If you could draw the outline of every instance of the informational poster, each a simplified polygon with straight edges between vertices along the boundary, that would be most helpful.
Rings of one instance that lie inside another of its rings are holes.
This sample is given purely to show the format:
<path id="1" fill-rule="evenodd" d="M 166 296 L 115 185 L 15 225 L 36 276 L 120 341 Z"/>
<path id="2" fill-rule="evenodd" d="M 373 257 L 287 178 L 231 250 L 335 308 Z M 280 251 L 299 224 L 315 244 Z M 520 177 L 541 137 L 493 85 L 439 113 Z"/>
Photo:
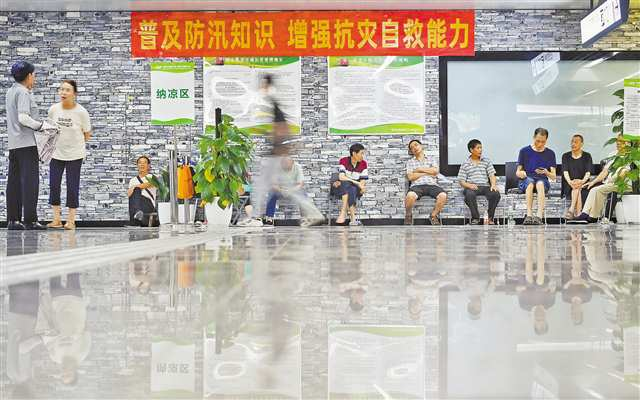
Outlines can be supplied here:
<path id="1" fill-rule="evenodd" d="M 379 398 L 384 399 L 423 399 L 425 395 L 425 366 L 424 362 L 425 328 L 421 326 L 382 326 L 360 325 L 329 325 L 328 350 L 329 399 Z"/>
<path id="2" fill-rule="evenodd" d="M 186 393 L 191 393 L 195 392 L 195 344 L 185 343 L 169 339 L 154 341 L 151 346 L 151 374 L 150 391 L 153 393 L 173 396 Z"/>
<path id="3" fill-rule="evenodd" d="M 301 330 L 299 325 L 283 322 L 284 325 L 277 327 L 278 333 L 274 335 L 272 324 L 250 324 L 232 337 L 216 338 L 216 332 L 205 328 L 204 343 L 204 370 L 203 389 L 204 397 L 244 399 L 270 398 L 285 399 L 300 399 L 302 395 L 302 363 Z M 278 340 L 283 342 L 274 343 L 274 336 Z"/>
<path id="4" fill-rule="evenodd" d="M 328 57 L 329 75 L 329 135 L 422 135 L 425 131 L 424 93 L 425 85 L 424 58 L 419 56 L 405 56 L 395 57 Z"/>
<path id="5" fill-rule="evenodd" d="M 189 125 L 194 123 L 195 117 L 194 88 L 194 62 L 153 62 L 150 64 L 151 70 L 151 125 Z"/>
<path id="6" fill-rule="evenodd" d="M 232 115 L 235 124 L 249 134 L 263 134 L 272 131 L 274 100 L 284 113 L 288 124 L 290 133 L 299 135 L 301 123 L 301 65 L 299 57 L 219 57 L 217 58 L 204 58 L 204 115 L 205 127 L 215 127 L 215 108 L 221 108 L 223 114 Z M 272 88 L 268 92 L 260 88 L 263 77 L 268 74 L 273 78 Z"/>
<path id="7" fill-rule="evenodd" d="M 633 135 L 640 135 L 640 77 L 636 77 L 636 78 L 624 80 L 624 121 L 623 130 L 624 134 Z"/>

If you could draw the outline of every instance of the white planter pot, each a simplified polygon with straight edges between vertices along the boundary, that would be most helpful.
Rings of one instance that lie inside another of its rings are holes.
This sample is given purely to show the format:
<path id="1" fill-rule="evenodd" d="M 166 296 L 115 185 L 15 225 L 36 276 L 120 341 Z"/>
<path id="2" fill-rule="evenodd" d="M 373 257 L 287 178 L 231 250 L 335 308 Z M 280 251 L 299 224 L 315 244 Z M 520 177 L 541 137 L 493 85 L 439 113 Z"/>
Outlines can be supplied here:
<path id="1" fill-rule="evenodd" d="M 158 205 L 158 216 L 160 224 L 167 224 L 171 223 L 171 207 L 169 202 L 159 202 Z M 185 204 L 178 204 L 178 215 L 179 223 L 184 224 L 185 222 Z M 196 212 L 195 204 L 189 204 L 189 219 L 190 223 L 193 223 L 195 219 L 195 210 Z"/>
<path id="2" fill-rule="evenodd" d="M 622 202 L 624 213 L 624 219 L 626 223 L 640 224 L 640 195 L 634 194 L 625 194 L 622 198 Z"/>
<path id="3" fill-rule="evenodd" d="M 218 206 L 218 198 L 215 198 L 213 203 L 209 203 L 205 204 L 205 214 L 207 221 L 207 227 L 227 227 L 230 225 L 232 216 L 232 204 L 223 209 Z"/>

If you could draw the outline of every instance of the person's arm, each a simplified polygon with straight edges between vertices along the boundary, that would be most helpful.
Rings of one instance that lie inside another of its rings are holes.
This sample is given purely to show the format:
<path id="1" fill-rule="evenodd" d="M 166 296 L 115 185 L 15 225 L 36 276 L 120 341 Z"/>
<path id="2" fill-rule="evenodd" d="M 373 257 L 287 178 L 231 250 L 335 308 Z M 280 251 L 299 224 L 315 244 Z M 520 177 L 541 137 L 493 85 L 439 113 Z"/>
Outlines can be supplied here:
<path id="1" fill-rule="evenodd" d="M 584 165 L 586 173 L 585 174 L 582 180 L 582 185 L 583 185 L 588 182 L 591 175 L 591 173 L 593 166 L 591 155 L 587 153 L 587 154 L 584 155 L 584 161 L 585 165 Z"/>
<path id="2" fill-rule="evenodd" d="M 43 126 L 43 122 L 39 122 L 30 117 L 29 114 L 23 113 L 19 113 L 18 118 L 18 120 L 20 124 L 29 128 L 35 131 L 39 131 L 42 127 Z"/>
<path id="3" fill-rule="evenodd" d="M 135 178 L 134 178 L 130 180 L 129 185 L 127 192 L 128 197 L 131 197 L 133 193 L 135 188 L 137 187 L 135 183 Z"/>
<path id="4" fill-rule="evenodd" d="M 516 176 L 520 179 L 526 179 L 527 175 L 522 165 L 518 165 L 517 168 L 516 172 Z"/>
<path id="5" fill-rule="evenodd" d="M 601 182 L 605 180 L 609 173 L 607 166 L 608 165 L 605 165 L 600 173 L 590 182 L 586 184 L 586 188 L 589 189 L 596 185 L 596 184 Z"/>
<path id="6" fill-rule="evenodd" d="M 488 177 L 489 175 L 490 187 L 490 191 L 498 191 L 497 185 L 496 172 L 494 167 L 492 163 L 488 161 L 487 172 Z"/>
<path id="7" fill-rule="evenodd" d="M 92 129 L 90 121 L 90 117 L 88 113 L 85 109 L 83 113 L 82 112 L 83 118 L 83 125 L 82 129 L 84 137 L 85 142 L 88 142 L 91 137 L 92 132 Z"/>
<path id="8" fill-rule="evenodd" d="M 297 182 L 295 187 L 293 188 L 296 190 L 301 190 L 304 186 L 304 175 L 302 171 L 302 169 L 299 164 L 294 165 L 297 169 Z"/>
<path id="9" fill-rule="evenodd" d="M 554 166 L 555 167 L 550 167 L 550 168 L 545 175 L 549 178 L 550 181 L 556 181 L 557 177 L 556 172 L 556 167 Z"/>
<path id="10" fill-rule="evenodd" d="M 19 123 L 24 126 L 36 131 L 40 130 L 42 128 L 43 122 L 37 121 L 30 116 L 31 108 L 31 98 L 29 93 L 21 91 L 18 95 L 17 103 L 18 119 Z"/>

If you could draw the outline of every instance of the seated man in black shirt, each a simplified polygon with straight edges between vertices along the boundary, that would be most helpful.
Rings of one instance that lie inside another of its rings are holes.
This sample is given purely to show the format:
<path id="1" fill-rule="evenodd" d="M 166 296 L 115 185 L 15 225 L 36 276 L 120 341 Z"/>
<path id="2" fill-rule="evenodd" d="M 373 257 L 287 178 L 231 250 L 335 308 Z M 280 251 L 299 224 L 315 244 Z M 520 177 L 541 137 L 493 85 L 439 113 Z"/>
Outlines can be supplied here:
<path id="1" fill-rule="evenodd" d="M 564 196 L 571 199 L 571 204 L 565 214 L 565 219 L 572 219 L 576 216 L 580 215 L 582 211 L 582 206 L 586 200 L 588 192 L 586 185 L 592 172 L 593 164 L 591 155 L 587 152 L 583 152 L 583 145 L 584 141 L 583 136 L 579 134 L 574 134 L 571 140 L 571 151 L 563 154 L 562 159 L 563 181 L 562 187 Z"/>

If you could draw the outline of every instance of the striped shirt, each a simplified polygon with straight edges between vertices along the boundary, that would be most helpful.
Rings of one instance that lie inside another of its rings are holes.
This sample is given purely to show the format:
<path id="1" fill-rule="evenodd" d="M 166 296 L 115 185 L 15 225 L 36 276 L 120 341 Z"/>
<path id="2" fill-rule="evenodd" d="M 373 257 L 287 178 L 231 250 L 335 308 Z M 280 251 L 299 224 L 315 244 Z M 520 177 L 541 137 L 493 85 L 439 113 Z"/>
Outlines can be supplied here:
<path id="1" fill-rule="evenodd" d="M 424 156 L 421 161 L 414 157 L 407 161 L 406 168 L 406 173 L 409 174 L 413 172 L 419 168 L 430 168 L 434 166 L 429 164 Z M 437 180 L 435 176 L 429 175 L 424 175 L 414 181 L 412 181 L 410 187 L 421 185 L 437 185 Z"/>
<path id="2" fill-rule="evenodd" d="M 482 157 L 477 164 L 472 161 L 470 156 L 461 166 L 459 170 L 458 179 L 459 181 L 463 181 L 471 184 L 475 184 L 479 186 L 490 186 L 490 177 L 496 174 L 494 167 L 489 159 Z"/>
<path id="3" fill-rule="evenodd" d="M 368 167 L 366 161 L 364 160 L 357 162 L 355 166 L 351 163 L 351 157 L 342 157 L 339 162 L 339 173 L 345 174 L 349 179 L 357 181 L 362 180 L 368 180 Z"/>

